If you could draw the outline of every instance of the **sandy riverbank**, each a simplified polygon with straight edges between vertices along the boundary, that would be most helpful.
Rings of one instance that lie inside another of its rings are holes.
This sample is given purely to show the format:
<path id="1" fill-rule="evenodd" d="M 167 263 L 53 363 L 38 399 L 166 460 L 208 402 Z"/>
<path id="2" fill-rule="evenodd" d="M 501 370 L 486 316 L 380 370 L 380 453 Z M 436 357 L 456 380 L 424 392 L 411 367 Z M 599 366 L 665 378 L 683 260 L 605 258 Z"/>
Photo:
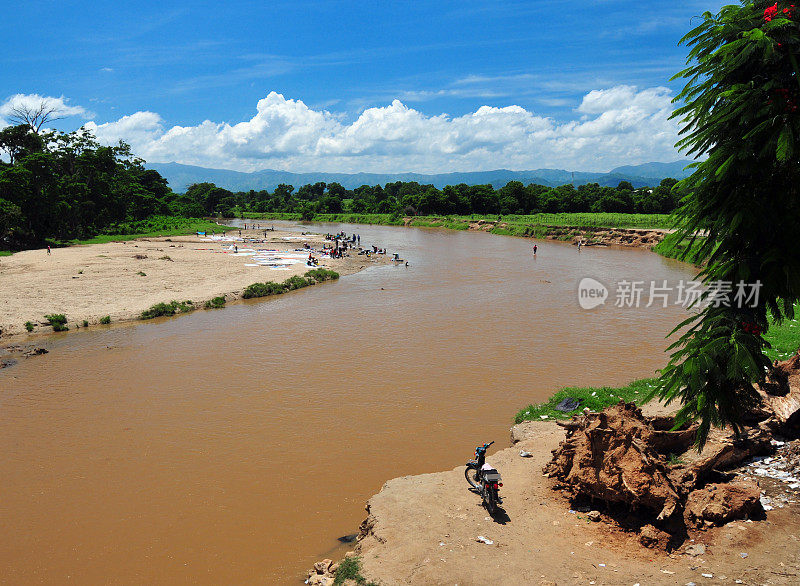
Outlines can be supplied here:
<path id="1" fill-rule="evenodd" d="M 236 255 L 226 248 L 236 244 L 242 253 L 245 249 L 266 249 L 290 253 L 306 244 L 319 251 L 325 242 L 323 235 L 310 234 L 303 236 L 296 232 L 267 231 L 242 230 L 242 238 L 256 238 L 259 242 L 222 242 L 195 236 L 177 236 L 57 248 L 48 256 L 46 249 L 23 251 L 0 260 L 0 343 L 26 335 L 24 324 L 29 321 L 35 325 L 34 333 L 51 331 L 43 316 L 55 313 L 66 314 L 70 328 L 87 320 L 90 325 L 97 324 L 103 316 L 110 316 L 112 322 L 137 319 L 142 311 L 157 303 L 190 300 L 199 305 L 214 297 L 224 295 L 228 301 L 240 298 L 243 288 L 255 282 L 282 281 L 293 275 L 301 275 L 311 268 L 304 263 L 292 264 L 287 267 L 249 266 L 255 264 L 252 256 Z M 367 257 L 351 250 L 351 255 L 340 259 L 320 258 L 320 266 L 347 276 L 373 264 L 390 262 L 382 255 Z M 238 237 L 238 229 L 227 234 Z"/>
<path id="2" fill-rule="evenodd" d="M 487 458 L 503 475 L 506 518 L 497 521 L 487 516 L 478 496 L 467 490 L 462 465 L 451 471 L 392 479 L 370 500 L 356 553 L 361 557 L 363 577 L 382 585 L 407 584 L 511 584 L 679 584 L 694 583 L 793 584 L 800 573 L 800 538 L 797 533 L 800 508 L 790 495 L 785 504 L 769 512 L 765 521 L 737 521 L 692 535 L 685 545 L 702 545 L 700 555 L 684 547 L 671 553 L 644 548 L 635 534 L 618 531 L 604 522 L 591 522 L 585 513 L 571 510 L 568 500 L 552 489 L 552 481 L 542 475 L 542 468 L 564 436 L 564 430 L 552 423 L 530 423 L 517 426 L 514 435 L 520 442 Z M 762 488 L 770 495 L 787 492 L 783 483 L 761 479 Z M 489 545 L 476 540 L 480 535 L 494 542 Z M 520 458 L 520 449 L 532 453 L 532 457 Z"/>

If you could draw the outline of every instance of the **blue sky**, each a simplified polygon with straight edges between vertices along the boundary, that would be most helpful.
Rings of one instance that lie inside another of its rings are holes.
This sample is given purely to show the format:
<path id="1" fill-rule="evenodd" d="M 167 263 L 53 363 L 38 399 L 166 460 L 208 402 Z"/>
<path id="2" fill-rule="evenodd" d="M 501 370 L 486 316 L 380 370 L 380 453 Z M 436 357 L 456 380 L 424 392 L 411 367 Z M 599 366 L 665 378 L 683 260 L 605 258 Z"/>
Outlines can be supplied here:
<path id="1" fill-rule="evenodd" d="M 238 169 L 446 171 L 476 168 L 564 166 L 600 170 L 619 164 L 680 158 L 668 148 L 670 126 L 664 121 L 665 103 L 680 87 L 667 79 L 682 67 L 687 49 L 676 44 L 703 10 L 716 11 L 724 2 L 591 0 L 568 3 L 548 1 L 370 2 L 353 1 L 197 2 L 25 2 L 4 13 L 4 34 L 0 40 L 0 101 L 35 96 L 62 98 L 72 115 L 56 125 L 69 130 L 87 122 L 103 140 L 126 139 L 149 160 L 168 160 Z M 507 125 L 520 131 L 515 140 L 502 144 L 484 136 Z M 609 153 L 595 152 L 617 125 L 621 130 Z M 599 96 L 582 109 L 592 91 L 617 93 Z M 664 140 L 648 147 L 646 134 L 661 136 Z M 640 104 L 625 116 L 625 100 Z M 636 133 L 624 145 L 619 140 L 624 133 Z M 663 90 L 641 100 L 641 91 Z M 271 92 L 282 97 L 261 105 Z M 483 106 L 495 109 L 476 117 Z M 605 113 L 614 123 L 600 124 Z M 642 118 L 634 131 L 629 121 Z"/>

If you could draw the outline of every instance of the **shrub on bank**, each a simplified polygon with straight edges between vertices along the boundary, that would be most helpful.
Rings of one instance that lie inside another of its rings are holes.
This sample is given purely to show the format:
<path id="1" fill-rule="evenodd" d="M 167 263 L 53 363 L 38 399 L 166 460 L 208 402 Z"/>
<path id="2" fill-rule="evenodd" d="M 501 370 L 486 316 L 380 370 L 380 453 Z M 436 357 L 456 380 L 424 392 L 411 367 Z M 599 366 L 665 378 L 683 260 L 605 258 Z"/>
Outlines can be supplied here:
<path id="1" fill-rule="evenodd" d="M 308 278 L 312 278 L 317 282 L 323 282 L 329 280 L 335 280 L 339 278 L 339 274 L 336 272 L 328 269 L 322 268 L 318 268 L 307 271 L 304 276 Z"/>
<path id="2" fill-rule="evenodd" d="M 45 319 L 49 322 L 55 332 L 66 331 L 70 329 L 66 325 L 67 319 L 65 315 L 61 314 L 48 314 L 50 315 L 45 315 Z"/>
<path id="3" fill-rule="evenodd" d="M 111 318 L 110 320 L 110 316 L 105 316 L 101 318 L 100 317 L 99 323 L 105 325 L 110 324 Z"/>
<path id="4" fill-rule="evenodd" d="M 244 299 L 257 298 L 273 295 L 278 295 L 284 293 L 286 289 L 284 288 L 283 284 L 281 284 L 270 281 L 263 283 L 254 283 L 248 286 L 243 292 L 242 296 Z"/>
<path id="5" fill-rule="evenodd" d="M 318 268 L 307 271 L 303 277 L 296 275 L 288 278 L 282 283 L 277 283 L 270 281 L 263 283 L 254 283 L 250 285 L 243 291 L 242 296 L 244 299 L 257 298 L 282 294 L 288 291 L 296 290 L 302 288 L 321 282 L 338 279 L 339 275 L 337 272 L 322 268 Z"/>
<path id="6" fill-rule="evenodd" d="M 315 279 L 308 277 L 303 277 L 296 275 L 285 280 L 283 284 L 286 290 L 289 291 L 298 289 L 303 288 L 315 284 Z"/>
<path id="7" fill-rule="evenodd" d="M 205 309 L 216 309 L 225 307 L 226 300 L 224 296 L 218 296 L 206 301 L 205 306 L 204 304 Z"/>
<path id="8" fill-rule="evenodd" d="M 192 301 L 190 300 L 179 302 L 174 300 L 169 303 L 157 303 L 141 313 L 140 319 L 145 320 L 151 319 L 162 316 L 170 316 L 176 313 L 186 313 L 195 309 Z"/>
<path id="9" fill-rule="evenodd" d="M 25 326 L 25 327 L 28 332 L 32 332 L 34 328 L 34 324 L 30 321 L 28 321 L 24 324 Z"/>
<path id="10" fill-rule="evenodd" d="M 351 580 L 360 586 L 378 586 L 373 582 L 369 582 L 361 575 L 361 559 L 357 556 L 351 556 L 345 558 L 340 561 L 335 574 L 334 585 L 339 586 L 344 584 L 346 580 Z"/>

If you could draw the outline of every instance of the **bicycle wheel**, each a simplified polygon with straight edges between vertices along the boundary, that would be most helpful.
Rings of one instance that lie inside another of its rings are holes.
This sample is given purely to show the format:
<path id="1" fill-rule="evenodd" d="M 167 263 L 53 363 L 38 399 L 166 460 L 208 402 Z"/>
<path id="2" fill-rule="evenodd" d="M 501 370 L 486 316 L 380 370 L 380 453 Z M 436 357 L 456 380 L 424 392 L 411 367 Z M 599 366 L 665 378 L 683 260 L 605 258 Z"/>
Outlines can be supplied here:
<path id="1" fill-rule="evenodd" d="M 478 489 L 479 487 L 477 476 L 478 476 L 478 470 L 471 468 L 467 467 L 465 470 L 465 477 L 467 481 L 472 488 Z"/>

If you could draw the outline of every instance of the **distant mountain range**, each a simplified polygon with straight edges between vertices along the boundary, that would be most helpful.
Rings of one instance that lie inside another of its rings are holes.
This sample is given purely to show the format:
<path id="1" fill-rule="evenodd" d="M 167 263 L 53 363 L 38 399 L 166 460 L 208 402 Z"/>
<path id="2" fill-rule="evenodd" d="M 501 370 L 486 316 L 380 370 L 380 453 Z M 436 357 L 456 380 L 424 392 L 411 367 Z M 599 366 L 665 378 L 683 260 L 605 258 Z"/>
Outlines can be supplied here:
<path id="1" fill-rule="evenodd" d="M 616 186 L 621 181 L 628 181 L 635 187 L 656 185 L 665 177 L 681 179 L 691 174 L 683 168 L 691 161 L 677 161 L 670 163 L 655 162 L 638 165 L 618 167 L 607 173 L 600 173 L 546 169 L 523 171 L 501 170 L 435 174 L 401 173 L 387 174 L 365 173 L 293 173 L 284 171 L 266 170 L 250 173 L 185 165 L 177 163 L 149 163 L 145 166 L 157 171 L 166 178 L 174 191 L 183 192 L 193 183 L 210 182 L 232 191 L 272 190 L 279 184 L 284 183 L 298 187 L 305 184 L 337 182 L 349 190 L 363 185 L 381 185 L 397 181 L 415 181 L 421 184 L 434 184 L 437 188 L 464 183 L 469 185 L 490 184 L 498 189 L 510 181 L 519 181 L 526 185 L 532 183 L 556 187 L 573 182 L 576 186 L 588 183 L 598 183 L 602 186 Z"/>

